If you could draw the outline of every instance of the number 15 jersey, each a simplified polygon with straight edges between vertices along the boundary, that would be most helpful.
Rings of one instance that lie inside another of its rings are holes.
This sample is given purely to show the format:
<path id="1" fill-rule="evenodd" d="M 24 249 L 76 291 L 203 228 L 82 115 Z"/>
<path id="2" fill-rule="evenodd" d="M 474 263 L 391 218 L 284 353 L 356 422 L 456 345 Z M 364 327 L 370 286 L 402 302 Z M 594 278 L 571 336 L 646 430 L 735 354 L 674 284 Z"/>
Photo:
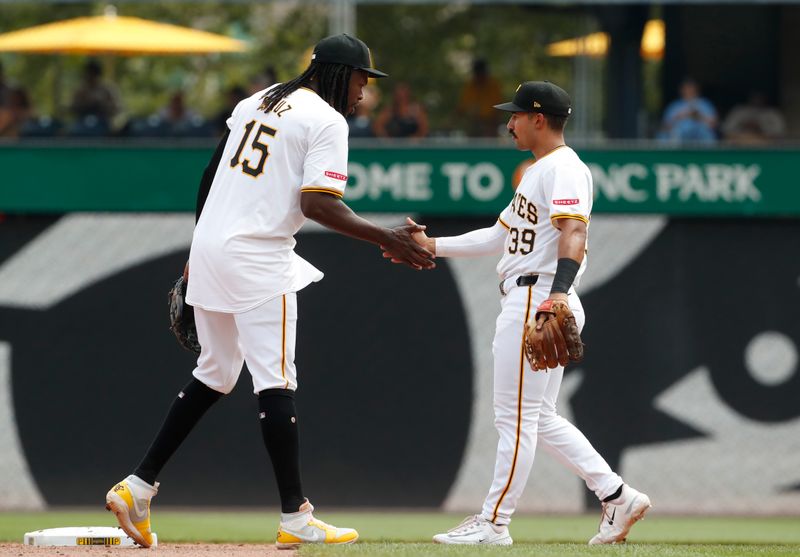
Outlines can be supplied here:
<path id="1" fill-rule="evenodd" d="M 497 266 L 497 271 L 502 280 L 521 274 L 532 274 L 554 275 L 557 266 L 560 231 L 556 228 L 560 219 L 577 219 L 589 224 L 593 198 L 593 186 L 591 172 L 571 148 L 565 145 L 555 149 L 535 162 L 525 172 L 510 204 L 500 215 L 497 221 L 509 231 L 505 240 L 503 256 Z M 575 281 L 576 285 L 587 264 L 587 257 L 584 258 Z"/>
<path id="2" fill-rule="evenodd" d="M 239 103 L 227 121 L 230 132 L 207 198 L 194 232 L 190 255 L 190 275 L 187 296 L 188 304 L 211 311 L 234 313 L 244 312 L 280 295 L 299 290 L 323 277 L 321 272 L 294 252 L 295 242 L 294 235 L 306 220 L 300 208 L 301 191 L 323 192 L 342 197 L 347 180 L 348 148 L 348 126 L 343 116 L 310 89 L 301 88 L 289 95 L 267 114 L 260 108 L 262 91 Z"/>

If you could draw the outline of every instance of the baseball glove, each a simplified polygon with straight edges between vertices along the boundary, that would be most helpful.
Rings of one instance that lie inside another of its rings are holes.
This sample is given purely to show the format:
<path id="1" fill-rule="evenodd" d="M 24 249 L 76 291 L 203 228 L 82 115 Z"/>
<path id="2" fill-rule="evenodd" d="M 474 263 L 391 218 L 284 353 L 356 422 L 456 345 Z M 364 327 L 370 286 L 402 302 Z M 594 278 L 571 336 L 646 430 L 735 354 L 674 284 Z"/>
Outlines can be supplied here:
<path id="1" fill-rule="evenodd" d="M 577 362 L 583 359 L 584 345 L 581 339 L 575 318 L 569 307 L 565 302 L 547 299 L 539 306 L 532 321 L 526 324 L 524 341 L 527 359 L 534 371 L 545 370 L 565 365 L 570 361 Z"/>
<path id="2" fill-rule="evenodd" d="M 185 301 L 187 283 L 182 275 L 176 282 L 168 294 L 169 307 L 170 329 L 176 337 L 179 343 L 184 349 L 199 354 L 201 349 L 198 339 L 195 323 L 193 307 L 189 305 Z"/>

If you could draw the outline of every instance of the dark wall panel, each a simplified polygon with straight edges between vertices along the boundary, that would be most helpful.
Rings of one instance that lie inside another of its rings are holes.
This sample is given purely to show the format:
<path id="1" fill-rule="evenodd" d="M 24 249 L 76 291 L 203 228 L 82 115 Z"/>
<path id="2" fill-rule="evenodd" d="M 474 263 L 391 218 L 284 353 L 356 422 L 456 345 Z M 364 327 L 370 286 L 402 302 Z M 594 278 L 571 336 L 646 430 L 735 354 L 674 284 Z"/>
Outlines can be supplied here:
<path id="1" fill-rule="evenodd" d="M 777 490 L 797 486 L 795 456 L 786 453 L 800 412 L 800 376 L 798 365 L 800 290 L 800 220 L 673 219 L 615 275 L 581 294 L 587 317 L 585 362 L 567 371 L 581 376 L 567 404 L 576 423 L 616 470 L 635 475 L 658 468 L 650 486 L 665 509 L 689 513 L 680 490 L 702 489 L 703 469 L 686 468 L 680 451 L 702 441 L 724 471 L 726 490 L 742 486 L 742 496 L 780 502 Z M 385 262 L 375 247 L 332 234 L 310 233 L 298 237 L 298 252 L 326 272 L 325 279 L 299 293 L 298 366 L 300 385 L 298 400 L 306 491 L 315 503 L 330 506 L 438 507 L 445 501 L 462 466 L 472 420 L 474 361 L 463 295 L 495 300 L 497 284 L 486 282 L 480 292 L 458 290 L 452 265 L 440 258 L 434 272 L 417 272 Z M 184 250 L 144 262 L 89 285 L 43 311 L 0 306 L 0 340 L 11 345 L 11 381 L 17 430 L 31 473 L 46 502 L 53 505 L 102 505 L 105 490 L 135 468 L 177 392 L 189 380 L 194 357 L 179 348 L 167 329 L 166 293 L 188 255 Z M 278 500 L 269 461 L 262 445 L 250 378 L 245 370 L 236 389 L 212 408 L 163 472 L 159 505 L 276 505 Z M 709 405 L 709 413 L 686 416 L 684 407 L 658 405 L 659 398 L 691 377 L 709 379 L 710 391 L 691 404 Z M 0 267 L 53 219 L 37 223 L 6 223 Z M 783 455 L 779 464 L 795 469 L 752 492 L 748 486 L 754 461 L 773 453 Z M 476 221 L 427 220 L 432 231 L 447 236 L 490 223 Z M 739 445 L 704 421 L 722 418 L 747 430 Z M 493 438 L 485 437 L 485 466 L 493 460 Z M 620 245 L 603 246 L 607 255 L 622 247 L 627 238 L 607 236 Z M 479 317 L 493 323 L 498 308 L 494 303 Z M 732 443 L 723 453 L 708 448 L 713 442 Z M 592 265 L 603 266 L 602 250 L 596 250 Z M 487 486 L 475 484 L 475 499 L 480 500 Z M 789 501 L 781 512 L 797 512 Z"/>
<path id="2" fill-rule="evenodd" d="M 469 343 L 458 294 L 446 264 L 433 276 L 398 268 L 381 259 L 378 249 L 330 234 L 303 235 L 303 254 L 327 271 L 326 279 L 299 293 L 298 363 L 300 382 L 298 394 L 306 490 L 315 502 L 340 505 L 436 506 L 442 501 L 459 466 L 469 424 L 472 366 L 466 347 Z M 13 389 L 20 437 L 34 476 L 48 503 L 58 505 L 99 504 L 109 486 L 132 471 L 144 452 L 175 395 L 190 378 L 194 358 L 179 348 L 167 329 L 166 293 L 188 254 L 176 253 L 130 269 L 84 290 L 45 312 L 0 308 L 0 337 L 13 345 Z M 234 392 L 212 408 L 164 471 L 160 504 L 271 505 L 278 502 L 270 465 L 261 441 L 253 387 L 245 370 Z"/>

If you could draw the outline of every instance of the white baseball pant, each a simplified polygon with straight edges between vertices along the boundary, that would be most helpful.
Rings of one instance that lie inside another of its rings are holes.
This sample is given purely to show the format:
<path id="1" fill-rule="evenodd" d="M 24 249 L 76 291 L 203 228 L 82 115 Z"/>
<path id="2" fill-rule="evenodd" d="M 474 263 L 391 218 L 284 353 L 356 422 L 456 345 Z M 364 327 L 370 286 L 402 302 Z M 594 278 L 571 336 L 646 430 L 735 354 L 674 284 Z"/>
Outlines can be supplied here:
<path id="1" fill-rule="evenodd" d="M 293 292 L 272 299 L 257 307 L 242 313 L 221 313 L 195 308 L 195 321 L 202 350 L 193 373 L 194 377 L 212 389 L 225 394 L 229 393 L 235 386 L 245 361 L 252 377 L 254 392 L 276 388 L 293 390 L 297 388 L 296 369 L 294 364 L 297 317 L 297 295 Z"/>
<path id="2" fill-rule="evenodd" d="M 494 397 L 495 425 L 500 437 L 497 450 L 494 479 L 482 509 L 482 516 L 497 524 L 508 524 L 529 477 L 538 443 L 559 461 L 579 475 L 601 500 L 610 495 L 622 485 L 622 480 L 609 466 L 580 431 L 557 413 L 556 402 L 564 371 L 563 366 L 552 370 L 533 372 L 526 358 L 523 344 L 524 324 L 535 312 L 537 307 L 549 296 L 550 284 L 537 284 L 533 286 L 514 287 L 501 299 L 501 312 L 497 319 L 493 345 L 494 363 Z M 583 329 L 585 314 L 577 294 L 572 288 L 569 294 L 569 305 L 575 316 L 579 329 Z"/>

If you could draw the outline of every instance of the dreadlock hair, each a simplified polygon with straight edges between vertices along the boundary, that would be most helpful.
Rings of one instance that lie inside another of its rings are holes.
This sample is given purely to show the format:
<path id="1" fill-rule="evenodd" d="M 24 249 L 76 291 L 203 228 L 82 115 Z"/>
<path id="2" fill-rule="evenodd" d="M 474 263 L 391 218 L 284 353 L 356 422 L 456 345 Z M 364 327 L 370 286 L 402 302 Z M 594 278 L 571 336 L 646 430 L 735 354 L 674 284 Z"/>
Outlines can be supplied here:
<path id="1" fill-rule="evenodd" d="M 313 61 L 302 74 L 290 81 L 278 85 L 266 92 L 262 98 L 262 103 L 259 108 L 265 112 L 272 110 L 280 101 L 299 88 L 315 82 L 319 96 L 341 114 L 347 117 L 348 105 L 348 92 L 352 68 L 346 65 L 329 63 L 321 63 Z"/>

